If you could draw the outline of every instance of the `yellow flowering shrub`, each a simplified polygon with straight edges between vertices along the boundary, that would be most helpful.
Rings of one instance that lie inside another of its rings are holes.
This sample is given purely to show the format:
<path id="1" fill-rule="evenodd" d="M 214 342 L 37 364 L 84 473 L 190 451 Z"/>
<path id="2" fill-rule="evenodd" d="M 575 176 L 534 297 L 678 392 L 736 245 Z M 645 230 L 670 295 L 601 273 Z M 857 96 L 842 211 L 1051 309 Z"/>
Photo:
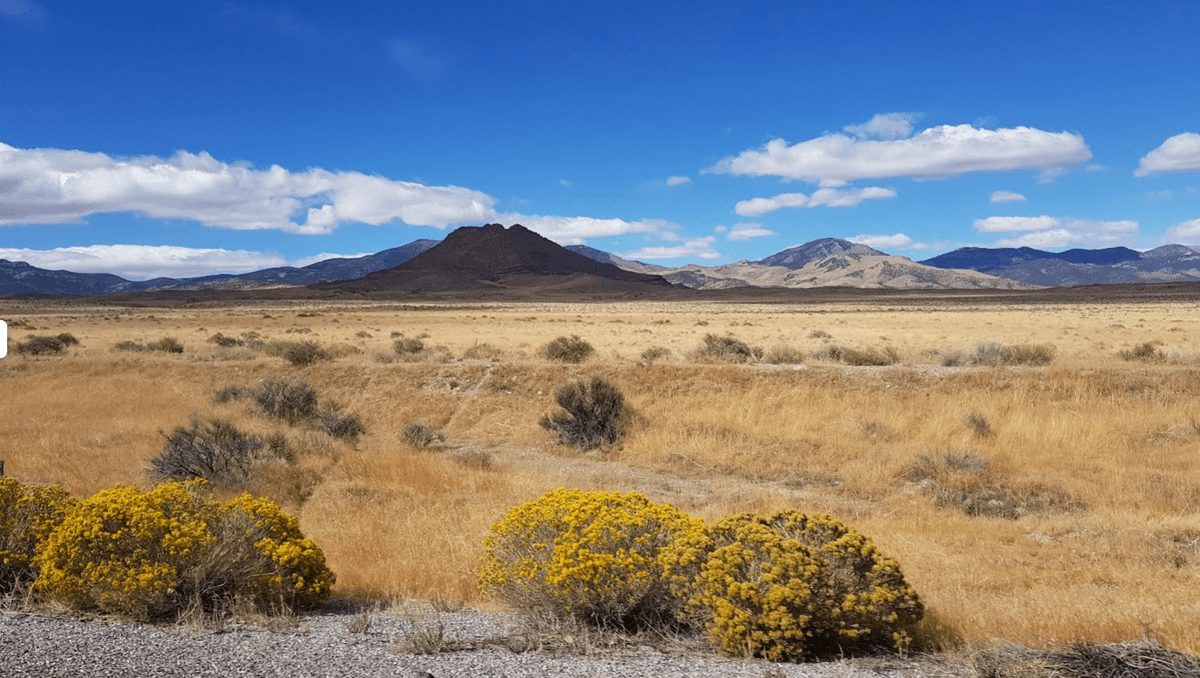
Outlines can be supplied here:
<path id="1" fill-rule="evenodd" d="M 38 575 L 34 559 L 52 529 L 60 522 L 75 501 L 62 487 L 25 485 L 15 479 L 0 477 L 0 594 L 8 593 L 25 583 L 32 581 Z"/>
<path id="2" fill-rule="evenodd" d="M 199 560 L 214 541 L 207 524 L 216 517 L 216 505 L 199 497 L 199 483 L 165 483 L 146 493 L 135 487 L 119 487 L 99 492 L 77 504 L 48 538 L 40 558 L 41 574 L 33 588 L 77 609 L 96 609 L 144 618 L 161 616 L 186 604 L 186 593 L 179 585 L 181 574 Z"/>
<path id="3" fill-rule="evenodd" d="M 743 514 L 727 517 L 697 533 L 684 536 L 662 552 L 661 562 L 675 594 L 683 600 L 682 619 L 705 629 L 714 645 L 731 654 L 765 657 L 772 660 L 798 660 L 806 656 L 855 651 L 879 647 L 903 649 L 911 642 L 911 634 L 924 610 L 914 590 L 905 581 L 895 560 L 881 556 L 869 538 L 826 515 L 782 510 L 770 516 Z"/>
<path id="4" fill-rule="evenodd" d="M 197 602 L 210 610 L 237 597 L 247 597 L 269 611 L 280 606 L 312 607 L 324 601 L 334 580 L 318 547 L 299 533 L 298 524 L 269 500 L 243 497 L 224 505 L 209 496 L 203 479 L 183 483 L 167 482 L 147 492 L 130 486 L 104 490 L 78 503 L 49 536 L 39 557 L 41 573 L 33 589 L 77 609 L 97 609 L 143 619 L 170 616 Z"/>
<path id="5" fill-rule="evenodd" d="M 492 526 L 486 541 L 480 580 L 481 588 L 522 611 L 548 613 L 561 617 L 572 617 L 592 625 L 616 628 L 634 628 L 673 620 L 676 608 L 658 561 L 659 552 L 679 534 L 699 529 L 699 524 L 671 506 L 654 504 L 638 493 L 623 494 L 560 488 L 509 511 L 504 520 Z"/>
<path id="6" fill-rule="evenodd" d="M 282 511 L 278 504 L 266 498 L 253 498 L 248 494 L 244 494 L 225 505 L 222 510 L 226 523 L 239 516 L 249 520 L 237 521 L 244 529 L 243 542 L 252 543 L 266 566 L 263 570 L 264 574 L 252 580 L 253 594 L 260 605 L 268 606 L 280 603 L 291 609 L 313 609 L 323 604 L 331 592 L 336 577 L 326 565 L 323 550 L 314 542 L 301 534 L 298 519 Z"/>

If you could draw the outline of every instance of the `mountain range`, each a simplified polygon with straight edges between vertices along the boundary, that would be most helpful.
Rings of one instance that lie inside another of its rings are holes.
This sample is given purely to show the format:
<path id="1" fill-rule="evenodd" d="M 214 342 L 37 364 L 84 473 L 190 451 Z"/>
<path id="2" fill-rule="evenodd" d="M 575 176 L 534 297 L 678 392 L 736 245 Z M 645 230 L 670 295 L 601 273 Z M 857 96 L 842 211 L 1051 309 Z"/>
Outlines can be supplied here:
<path id="1" fill-rule="evenodd" d="M 1141 252 L 1122 247 L 1095 250 L 1075 249 L 1055 253 L 1029 248 L 962 248 L 919 263 L 939 268 L 969 269 L 1034 285 L 1059 287 L 1098 284 L 1195 281 L 1200 280 L 1200 248 L 1172 244 Z"/>
<path id="2" fill-rule="evenodd" d="M 130 281 L 111 274 L 89 274 L 41 269 L 22 262 L 0 260 L 0 295 L 28 293 L 88 295 L 160 290 L 243 290 L 308 287 L 316 293 L 359 293 L 386 290 L 403 292 L 532 288 L 549 285 L 565 289 L 623 291 L 677 287 L 708 290 L 748 287 L 806 288 L 839 286 L 869 289 L 984 289 L 1013 290 L 1112 283 L 1200 281 L 1200 248 L 1169 244 L 1143 253 L 1123 247 L 1092 250 L 1077 249 L 1056 253 L 1029 248 L 963 248 L 919 262 L 837 238 L 823 238 L 792 247 L 759 260 L 708 267 L 693 265 L 672 268 L 630 260 L 585 245 L 560 246 L 523 227 L 490 225 L 458 228 L 441 241 L 425 239 L 362 257 L 327 259 L 305 267 L 277 267 L 243 274 Z"/>

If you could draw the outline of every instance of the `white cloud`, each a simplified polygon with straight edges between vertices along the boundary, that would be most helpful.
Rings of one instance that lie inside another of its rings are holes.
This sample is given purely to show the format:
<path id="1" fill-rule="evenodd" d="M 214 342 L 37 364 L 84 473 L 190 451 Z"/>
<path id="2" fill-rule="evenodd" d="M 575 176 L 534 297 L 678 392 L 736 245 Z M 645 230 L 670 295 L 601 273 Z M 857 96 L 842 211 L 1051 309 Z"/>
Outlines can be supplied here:
<path id="1" fill-rule="evenodd" d="M 681 185 L 690 184 L 692 180 L 687 176 L 671 176 L 667 178 L 666 183 L 667 186 L 677 186 Z"/>
<path id="2" fill-rule="evenodd" d="M 808 195 L 801 193 L 787 193 L 777 195 L 771 198 L 755 198 L 738 202 L 735 206 L 735 211 L 739 216 L 754 217 L 786 207 L 799 207 L 808 203 Z"/>
<path id="3" fill-rule="evenodd" d="M 256 251 L 116 244 L 58 248 L 47 250 L 0 248 L 0 259 L 26 262 L 35 267 L 53 270 L 65 270 L 80 273 L 110 273 L 124 278 L 138 280 L 159 277 L 193 277 L 222 273 L 241 273 L 267 268 L 291 265 L 302 266 L 317 261 L 289 262 L 280 254 Z M 348 255 L 329 255 L 322 258 Z"/>
<path id="4" fill-rule="evenodd" d="M 894 189 L 878 187 L 867 187 L 859 189 L 850 189 L 820 188 L 811 195 L 807 207 L 825 206 L 838 207 L 855 206 L 868 199 L 893 198 L 898 194 Z"/>
<path id="5" fill-rule="evenodd" d="M 994 245 L 1002 247 L 1020 247 L 1051 248 L 1081 245 L 1093 248 L 1098 246 L 1109 247 L 1124 243 L 1139 230 L 1138 222 L 1130 220 L 1105 221 L 1078 219 L 1062 219 L 1043 215 L 1039 217 L 995 217 L 974 222 L 976 229 L 983 232 L 1020 231 L 1031 231 L 1016 238 L 998 240 Z"/>
<path id="6" fill-rule="evenodd" d="M 1035 217 L 997 216 L 974 220 L 974 227 L 978 232 L 1004 232 L 1045 230 L 1059 225 L 1060 221 L 1054 217 L 1043 215 Z"/>
<path id="7" fill-rule="evenodd" d="M 1156 199 L 1168 199 L 1172 197 L 1172 194 L 1170 190 L 1164 189 L 1165 190 L 1152 191 L 1147 193 L 1146 196 L 1147 198 Z"/>
<path id="8" fill-rule="evenodd" d="M 990 200 L 991 203 L 1026 202 L 1026 196 L 1016 192 L 1004 190 L 997 190 L 992 193 Z"/>
<path id="9" fill-rule="evenodd" d="M 889 113 L 887 114 L 876 114 L 869 122 L 859 125 L 845 126 L 844 130 L 859 138 L 893 139 L 907 138 L 912 132 L 912 123 L 920 116 L 912 113 Z"/>
<path id="10" fill-rule="evenodd" d="M 1181 133 L 1167 139 L 1158 147 L 1140 159 L 1139 166 L 1134 172 L 1134 176 L 1141 177 L 1160 172 L 1187 171 L 1200 171 L 1200 134 L 1192 133 Z"/>
<path id="11" fill-rule="evenodd" d="M 666 240 L 677 240 L 675 233 L 679 225 L 663 220 L 646 220 L 628 221 L 616 218 L 602 219 L 582 216 L 570 217 L 510 213 L 495 215 L 496 220 L 505 224 L 520 224 L 561 245 L 583 244 L 589 238 L 620 236 L 630 234 L 647 234 L 656 236 Z"/>
<path id="12" fill-rule="evenodd" d="M 743 222 L 734 224 L 728 233 L 727 239 L 733 241 L 742 241 L 757 237 L 761 237 L 775 235 L 773 231 L 763 228 L 761 224 Z"/>
<path id="13" fill-rule="evenodd" d="M 704 172 L 759 176 L 774 176 L 817 183 L 826 186 L 839 186 L 856 179 L 906 177 L 917 179 L 945 178 L 976 171 L 1044 170 L 1087 161 L 1091 153 L 1081 136 L 1067 132 L 1053 133 L 1027 127 L 982 129 L 967 125 L 943 125 L 926 129 L 911 138 L 884 140 L 853 138 L 844 134 L 829 134 L 792 145 L 781 139 L 772 140 L 761 149 L 744 151 L 738 156 L 724 159 Z"/>
<path id="14" fill-rule="evenodd" d="M 754 217 L 786 207 L 816 207 L 820 206 L 839 207 L 855 206 L 868 199 L 893 198 L 898 194 L 894 189 L 878 187 L 867 187 L 859 189 L 820 188 L 810 196 L 800 193 L 787 193 L 768 198 L 756 198 L 738 202 L 735 206 L 735 212 L 741 216 Z"/>
<path id="15" fill-rule="evenodd" d="M 1200 218 L 1181 223 L 1167 230 L 1166 235 L 1170 242 L 1180 244 L 1200 245 Z"/>
<path id="16" fill-rule="evenodd" d="M 697 257 L 703 259 L 716 259 L 722 255 L 711 246 L 715 239 L 714 235 L 701 238 L 685 240 L 682 245 L 665 247 L 657 246 L 645 247 L 638 250 L 621 254 L 623 258 L 635 260 L 645 260 L 668 259 L 691 257 Z"/>
<path id="17" fill-rule="evenodd" d="M 897 233 L 892 235 L 860 235 L 848 238 L 846 239 L 852 242 L 866 245 L 878 249 L 914 249 L 919 245 L 908 236 L 902 233 Z"/>
<path id="18" fill-rule="evenodd" d="M 150 156 L 118 160 L 101 153 L 47 149 L 22 150 L 0 143 L 0 225 L 27 223 L 70 223 L 95 213 L 133 212 L 160 219 L 193 220 L 207 226 L 244 230 L 272 229 L 301 234 L 329 234 L 340 224 L 356 222 L 377 225 L 398 220 L 408 224 L 444 228 L 453 224 L 485 221 L 494 214 L 495 199 L 485 193 L 455 186 L 430 186 L 353 172 L 330 172 L 319 168 L 295 173 L 276 166 L 263 170 L 218 161 L 204 151 L 196 155 L 182 150 L 167 159 Z"/>

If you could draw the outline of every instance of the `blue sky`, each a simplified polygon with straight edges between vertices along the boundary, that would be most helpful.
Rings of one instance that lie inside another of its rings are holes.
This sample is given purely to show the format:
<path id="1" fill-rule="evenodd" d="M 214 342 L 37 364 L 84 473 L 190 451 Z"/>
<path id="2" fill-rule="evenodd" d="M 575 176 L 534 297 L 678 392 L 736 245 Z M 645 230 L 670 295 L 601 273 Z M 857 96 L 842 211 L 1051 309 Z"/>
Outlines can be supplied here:
<path id="1" fill-rule="evenodd" d="M 1146 249 L 1172 242 L 1200 245 L 1200 64 L 1196 49 L 1200 3 L 1180 0 L 1131 2 L 471 2 L 69 2 L 0 0 L 0 257 L 41 266 L 138 278 L 232 272 L 369 253 L 425 238 L 440 238 L 457 225 L 519 222 L 564 245 L 580 243 L 664 266 L 755 260 L 815 238 L 839 236 L 919 260 L 962 246 L 1127 247 Z"/>

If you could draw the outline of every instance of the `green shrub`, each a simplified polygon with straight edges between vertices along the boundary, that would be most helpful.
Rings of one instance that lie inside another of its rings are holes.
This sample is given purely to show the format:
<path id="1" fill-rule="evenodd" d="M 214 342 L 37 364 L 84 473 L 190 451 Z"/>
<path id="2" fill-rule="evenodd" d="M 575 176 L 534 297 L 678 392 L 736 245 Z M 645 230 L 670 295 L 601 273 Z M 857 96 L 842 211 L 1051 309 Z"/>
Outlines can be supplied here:
<path id="1" fill-rule="evenodd" d="M 74 609 L 113 612 L 139 619 L 169 618 L 198 603 L 210 611 L 239 599 L 252 602 L 265 612 L 312 608 L 324 603 L 334 580 L 320 548 L 301 535 L 295 518 L 284 513 L 272 501 L 244 496 L 223 505 L 208 496 L 202 480 L 189 483 L 165 483 L 146 493 L 134 487 L 120 487 L 100 492 L 76 504 L 47 539 L 40 559 L 41 573 L 33 589 Z"/>
<path id="2" fill-rule="evenodd" d="M 1119 352 L 1120 357 L 1127 361 L 1158 362 L 1164 361 L 1165 357 L 1163 353 L 1154 342 L 1147 342 L 1128 350 L 1123 350 Z"/>
<path id="3" fill-rule="evenodd" d="M 56 354 L 62 352 L 66 346 L 62 340 L 56 337 L 40 335 L 29 335 L 22 341 L 18 342 L 15 346 L 15 352 L 19 354 L 31 355 L 35 356 Z"/>
<path id="4" fill-rule="evenodd" d="M 541 418 L 538 425 L 555 433 L 559 441 L 570 446 L 589 449 L 615 443 L 624 433 L 629 424 L 630 412 L 625 404 L 623 394 L 607 380 L 599 376 L 565 386 L 556 392 L 556 401 L 561 409 Z"/>
<path id="5" fill-rule="evenodd" d="M 744 342 L 730 335 L 720 336 L 713 334 L 706 334 L 703 340 L 703 344 L 696 352 L 697 356 L 701 358 L 732 362 L 748 362 L 762 357 L 763 353 L 762 348 L 753 348 Z"/>
<path id="6" fill-rule="evenodd" d="M 540 351 L 541 355 L 550 360 L 561 362 L 577 364 L 582 362 L 594 353 L 594 349 L 591 344 L 575 335 L 569 337 L 563 336 L 557 338 L 545 345 Z"/>
<path id="7" fill-rule="evenodd" d="M 767 517 L 748 513 L 727 517 L 701 531 L 686 534 L 663 552 L 661 561 L 677 595 L 684 601 L 683 618 L 704 628 L 713 644 L 731 654 L 797 661 L 806 657 L 858 652 L 881 648 L 906 649 L 923 614 L 923 606 L 912 587 L 906 583 L 895 560 L 881 556 L 870 539 L 827 515 L 784 510 Z"/>
<path id="8" fill-rule="evenodd" d="M 202 420 L 194 418 L 188 427 L 178 427 L 169 435 L 165 434 L 166 441 L 159 455 L 150 460 L 149 477 L 156 482 L 169 480 L 184 481 L 201 478 L 223 487 L 238 486 L 247 480 L 255 464 L 270 452 L 264 440 L 241 431 L 227 420 L 217 419 Z"/>
<path id="9" fill-rule="evenodd" d="M 293 425 L 313 419 L 317 415 L 318 403 L 318 395 L 314 388 L 304 380 L 266 380 L 254 389 L 251 394 L 260 411 L 267 416 L 285 421 Z"/>
<path id="10" fill-rule="evenodd" d="M 35 579 L 37 575 L 35 558 L 52 529 L 59 524 L 75 502 L 64 489 L 56 486 L 25 485 L 12 478 L 0 477 L 0 595 L 7 595 Z"/>
<path id="11" fill-rule="evenodd" d="M 601 628 L 636 629 L 673 623 L 677 608 L 659 563 L 659 553 L 679 535 L 700 526 L 672 506 L 651 503 L 642 495 L 559 489 L 509 511 L 504 520 L 492 526 L 486 541 L 480 580 L 481 589 L 523 612 L 572 619 Z"/>

